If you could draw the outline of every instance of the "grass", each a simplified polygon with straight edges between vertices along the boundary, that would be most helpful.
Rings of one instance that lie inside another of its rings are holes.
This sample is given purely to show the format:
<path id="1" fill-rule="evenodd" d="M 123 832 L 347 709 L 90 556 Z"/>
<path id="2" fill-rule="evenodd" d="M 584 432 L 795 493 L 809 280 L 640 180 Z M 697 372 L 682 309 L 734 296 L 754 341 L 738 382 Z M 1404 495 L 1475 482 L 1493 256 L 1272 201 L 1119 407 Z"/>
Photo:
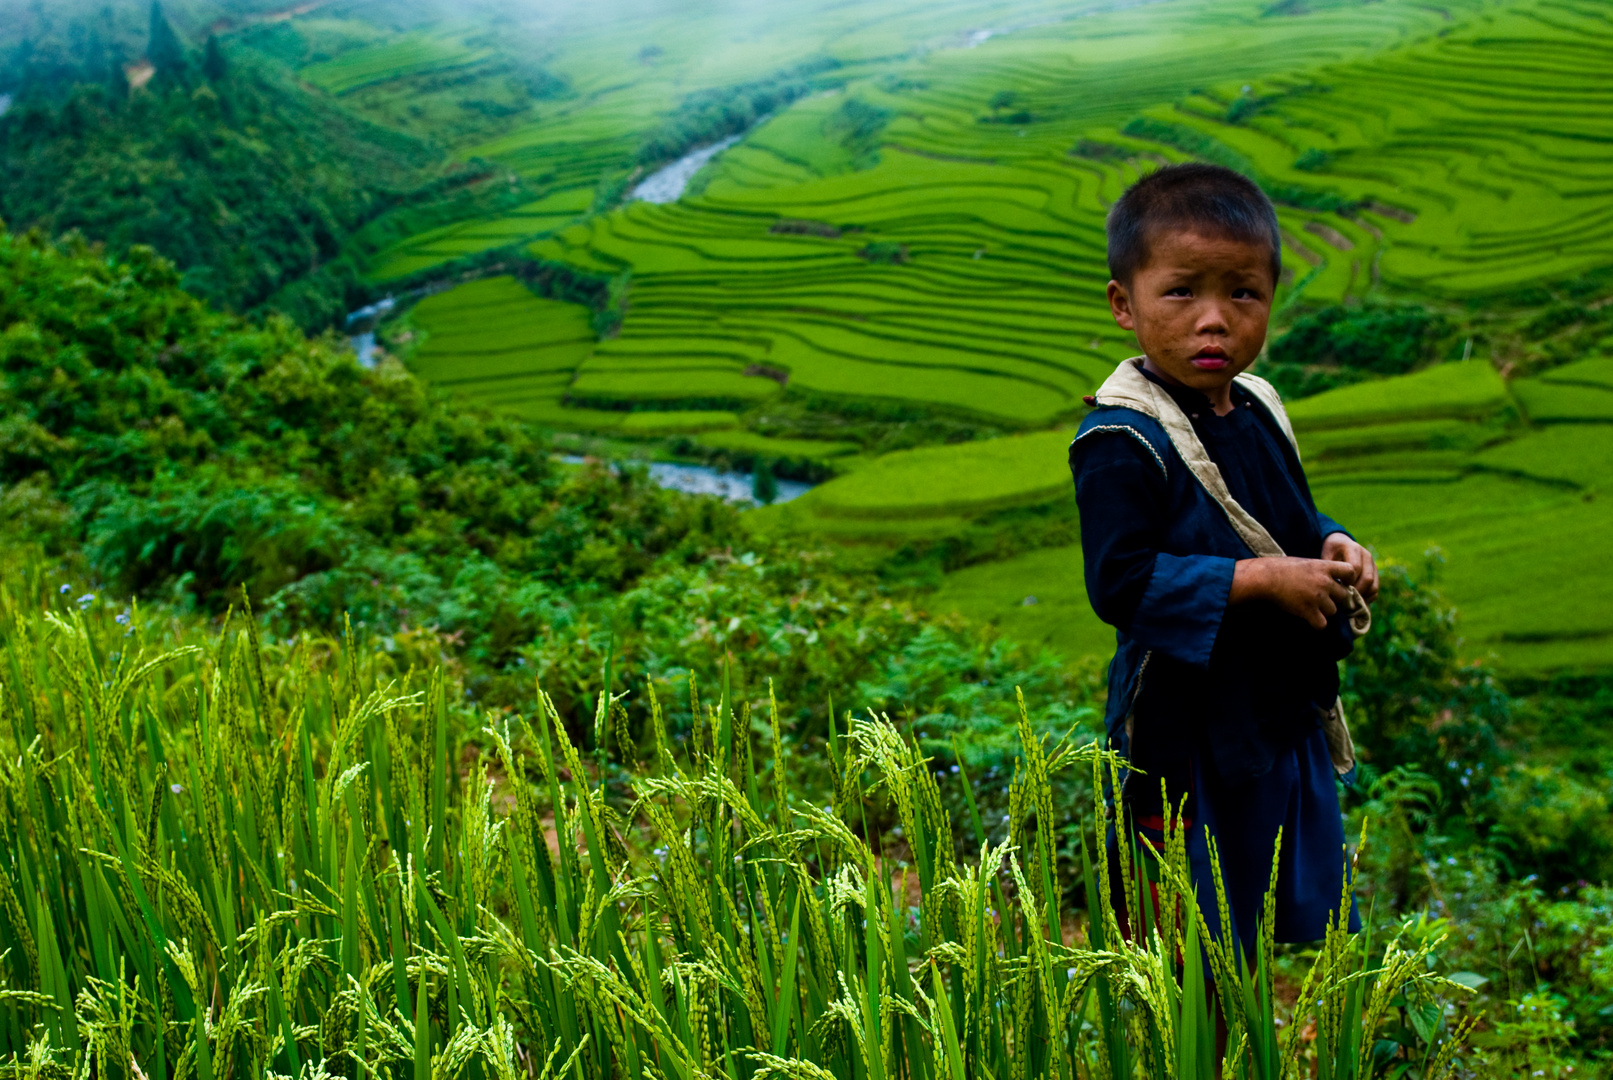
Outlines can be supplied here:
<path id="1" fill-rule="evenodd" d="M 499 217 L 458 222 L 420 233 L 386 247 L 368 261 L 365 271 L 370 279 L 379 282 L 404 278 L 451 260 L 555 231 L 577 220 L 589 207 L 593 199 L 592 188 L 581 187 L 557 190 Z"/>
<path id="2" fill-rule="evenodd" d="M 585 401 L 613 403 L 713 402 L 747 404 L 765 401 L 777 395 L 780 387 L 769 379 L 744 376 L 740 371 L 713 369 L 633 370 L 589 370 L 585 364 L 571 386 L 571 397 Z"/>
<path id="3" fill-rule="evenodd" d="M 1060 495 L 1069 496 L 1071 481 L 1066 458 L 1071 432 L 1048 432 L 948 446 L 928 447 L 888 454 L 849 474 L 821 485 L 804 497 L 817 515 L 828 517 L 873 518 L 888 516 L 907 518 L 941 517 L 1043 502 Z"/>
<path id="4" fill-rule="evenodd" d="M 1355 458 L 1364 455 L 1426 450 L 1447 451 L 1474 451 L 1506 435 L 1506 428 L 1494 424 L 1456 420 L 1415 420 L 1305 431 L 1300 440 L 1301 451 L 1308 461 Z"/>
<path id="5" fill-rule="evenodd" d="M 1587 490 L 1602 489 L 1613 475 L 1613 440 L 1606 429 L 1591 425 L 1563 424 L 1535 431 L 1477 454 L 1472 461 L 1481 468 L 1552 482 L 1560 482 Z"/>
<path id="6" fill-rule="evenodd" d="M 409 313 L 409 325 L 424 338 L 410 354 L 409 365 L 424 379 L 445 387 L 466 401 L 517 411 L 540 401 L 557 403 L 566 393 L 574 373 L 595 347 L 590 311 L 584 306 L 538 297 L 513 277 L 501 276 L 467 283 L 421 300 Z"/>
<path id="7" fill-rule="evenodd" d="M 704 433 L 697 441 L 700 445 L 715 449 L 773 458 L 786 458 L 804 460 L 826 460 L 846 457 L 856 453 L 859 448 L 856 443 L 793 438 L 775 438 L 740 430 Z"/>
<path id="8" fill-rule="evenodd" d="M 356 48 L 329 60 L 309 65 L 298 72 L 301 78 L 333 94 L 344 94 L 371 84 L 473 64 L 489 58 L 495 51 L 489 47 L 471 45 L 461 38 L 450 34 L 416 31 L 385 42 Z"/>
<path id="9" fill-rule="evenodd" d="M 1514 392 L 1532 420 L 1543 423 L 1560 422 L 1590 422 L 1613 423 L 1613 389 L 1554 381 L 1523 379 L 1514 384 Z"/>
<path id="10" fill-rule="evenodd" d="M 1086 770 L 1099 793 L 1111 761 L 1091 747 L 1047 744 L 1025 721 L 1004 843 L 970 815 L 979 858 L 961 857 L 938 784 L 970 785 L 967 775 L 931 774 L 911 740 L 885 719 L 832 721 L 826 749 L 835 791 L 827 806 L 800 797 L 777 718 L 735 714 L 724 699 L 694 709 L 695 728 L 674 742 L 652 695 L 638 718 L 602 692 L 592 733 L 580 746 L 539 690 L 531 715 L 475 717 L 436 668 L 400 673 L 388 655 L 333 641 L 260 642 L 252 623 L 231 618 L 217 636 L 117 608 L 59 597 L 36 573 L 5 577 L 7 726 L 0 960 L 7 974 L 0 1051 L 28 1075 L 360 1076 L 785 1077 L 952 1080 L 973 1076 L 1209 1078 L 1216 1065 L 1205 978 L 1227 989 L 1227 1076 L 1276 1079 L 1309 1075 L 1315 1057 L 1336 1077 L 1366 1076 L 1379 1029 L 1406 1025 L 1404 1009 L 1434 1010 L 1423 1076 L 1444 1077 L 1467 1024 L 1446 1028 L 1440 1003 L 1461 990 L 1427 969 L 1431 945 L 1330 931 L 1291 1016 L 1281 1016 L 1265 934 L 1250 961 L 1220 945 L 1222 917 L 1188 895 L 1184 833 L 1167 833 L 1157 903 L 1138 883 L 1134 849 L 1087 849 L 1071 888 L 1056 861 L 1050 799 L 1056 771 Z M 868 808 L 886 808 L 901 825 L 904 867 L 867 832 Z M 1064 920 L 1083 904 L 1091 918 L 1070 938 Z M 627 788 L 619 792 L 599 779 L 609 762 Z"/>
<path id="11" fill-rule="evenodd" d="M 1603 356 L 1577 361 L 1542 373 L 1539 378 L 1542 382 L 1556 384 L 1589 386 L 1613 391 L 1613 356 Z"/>
<path id="12" fill-rule="evenodd" d="M 733 412 L 717 411 L 671 411 L 663 412 L 650 411 L 630 413 L 623 417 L 618 429 L 623 435 L 638 434 L 648 435 L 709 432 L 732 428 L 738 425 L 738 418 Z"/>
<path id="13" fill-rule="evenodd" d="M 1101 622 L 1091 608 L 1084 585 L 1081 547 L 1073 545 L 1034 550 L 1011 558 L 969 566 L 948 574 L 940 588 L 924 601 L 933 612 L 957 612 L 979 623 L 995 625 L 1007 638 L 1033 646 L 1047 647 L 1073 658 L 1091 657 L 1106 660 L 1115 648 L 1114 629 Z"/>
<path id="14" fill-rule="evenodd" d="M 1360 426 L 1406 420 L 1449 417 L 1482 417 L 1499 411 L 1508 402 L 1505 385 L 1490 364 L 1477 360 L 1464 363 L 1445 363 L 1401 377 L 1346 386 L 1288 404 L 1288 412 L 1297 431 Z"/>

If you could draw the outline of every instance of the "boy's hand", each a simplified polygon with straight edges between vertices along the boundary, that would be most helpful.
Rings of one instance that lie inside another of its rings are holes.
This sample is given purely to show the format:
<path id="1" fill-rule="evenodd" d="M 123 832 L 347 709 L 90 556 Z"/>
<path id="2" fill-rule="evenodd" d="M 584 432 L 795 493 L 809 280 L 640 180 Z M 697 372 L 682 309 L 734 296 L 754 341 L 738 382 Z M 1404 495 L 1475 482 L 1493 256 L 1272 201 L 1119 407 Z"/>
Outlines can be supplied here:
<path id="1" fill-rule="evenodd" d="M 1379 576 L 1374 557 L 1370 551 L 1343 532 L 1334 532 L 1324 539 L 1321 554 L 1323 560 L 1347 563 L 1356 569 L 1357 575 L 1353 583 L 1369 604 L 1375 599 L 1379 586 Z"/>
<path id="2" fill-rule="evenodd" d="M 1335 614 L 1346 601 L 1347 586 L 1357 584 L 1358 570 L 1347 561 L 1285 557 L 1241 559 L 1236 563 L 1229 601 L 1234 604 L 1255 600 L 1267 600 L 1319 629 L 1325 629 L 1329 617 Z"/>

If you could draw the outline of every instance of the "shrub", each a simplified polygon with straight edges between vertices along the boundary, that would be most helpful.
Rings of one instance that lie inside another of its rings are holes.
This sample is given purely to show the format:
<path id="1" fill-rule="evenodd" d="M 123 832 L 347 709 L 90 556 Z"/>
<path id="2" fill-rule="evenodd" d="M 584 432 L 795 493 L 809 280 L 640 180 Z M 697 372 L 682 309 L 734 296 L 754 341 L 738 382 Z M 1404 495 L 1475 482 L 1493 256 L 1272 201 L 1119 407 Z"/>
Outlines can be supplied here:
<path id="1" fill-rule="evenodd" d="M 1416 305 L 1382 306 L 1334 305 L 1299 318 L 1272 344 L 1269 356 L 1274 364 L 1345 369 L 1379 375 L 1403 374 L 1433 359 L 1435 346 L 1446 330 L 1444 318 Z"/>

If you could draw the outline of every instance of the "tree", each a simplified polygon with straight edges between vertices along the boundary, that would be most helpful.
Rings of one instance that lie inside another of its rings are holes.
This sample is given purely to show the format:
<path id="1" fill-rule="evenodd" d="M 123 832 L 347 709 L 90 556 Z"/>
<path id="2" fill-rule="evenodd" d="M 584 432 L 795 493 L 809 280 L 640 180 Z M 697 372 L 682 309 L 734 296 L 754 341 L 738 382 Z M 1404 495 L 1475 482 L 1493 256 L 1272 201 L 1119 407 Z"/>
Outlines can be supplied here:
<path id="1" fill-rule="evenodd" d="M 757 502 L 764 504 L 770 504 L 778 498 L 778 485 L 770 463 L 763 457 L 756 460 L 753 484 L 753 496 Z"/>
<path id="2" fill-rule="evenodd" d="M 227 60 L 216 36 L 209 34 L 206 43 L 203 64 L 203 73 L 210 82 L 217 83 L 224 79 L 228 72 Z"/>
<path id="3" fill-rule="evenodd" d="M 187 66 L 184 46 L 164 14 L 160 2 L 153 0 L 150 15 L 150 33 L 147 49 L 147 58 L 156 69 L 159 76 L 167 79 L 179 77 Z"/>

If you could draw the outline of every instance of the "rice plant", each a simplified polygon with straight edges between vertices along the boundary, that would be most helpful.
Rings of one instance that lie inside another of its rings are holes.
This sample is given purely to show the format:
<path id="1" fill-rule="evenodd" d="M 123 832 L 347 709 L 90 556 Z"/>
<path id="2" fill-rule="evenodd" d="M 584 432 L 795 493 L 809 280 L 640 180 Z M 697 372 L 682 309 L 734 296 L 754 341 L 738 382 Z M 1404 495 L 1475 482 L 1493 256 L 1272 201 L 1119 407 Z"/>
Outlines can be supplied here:
<path id="1" fill-rule="evenodd" d="M 643 703 L 642 739 L 622 698 L 601 692 L 592 731 L 571 733 L 538 687 L 531 716 L 488 715 L 474 732 L 441 670 L 395 674 L 385 656 L 345 641 L 262 642 L 252 618 L 230 618 L 216 635 L 46 595 L 34 574 L 0 585 L 0 860 L 0 1074 L 22 1077 L 385 1077 L 895 1080 L 1277 1077 L 1365 1078 L 1383 1073 L 1375 1035 L 1383 1024 L 1412 1022 L 1426 1038 L 1426 1059 L 1393 1063 L 1403 1076 L 1447 1075 L 1465 1028 L 1447 1024 L 1445 1000 L 1462 989 L 1430 973 L 1424 947 L 1331 930 L 1290 1016 L 1280 1016 L 1269 941 L 1250 958 L 1222 944 L 1217 903 L 1193 903 L 1181 826 L 1157 853 L 1157 901 L 1132 845 L 1090 847 L 1083 882 L 1067 891 L 1047 823 L 1106 808 L 1054 806 L 1050 778 L 1061 769 L 1091 769 L 1100 793 L 1117 763 L 1100 749 L 1046 745 L 1024 719 L 1005 842 L 991 843 L 962 774 L 978 856 L 961 858 L 935 770 L 884 716 L 831 722 L 832 794 L 813 802 L 791 787 L 791 754 L 773 709 L 770 740 L 753 740 L 750 708 L 691 696 L 694 730 L 674 739 L 654 698 Z M 865 814 L 875 804 L 895 807 L 903 849 L 882 847 Z M 600 780 L 609 753 L 633 778 L 626 798 Z M 1226 1011 L 1226 1050 L 1216 1048 L 1217 998 Z"/>

